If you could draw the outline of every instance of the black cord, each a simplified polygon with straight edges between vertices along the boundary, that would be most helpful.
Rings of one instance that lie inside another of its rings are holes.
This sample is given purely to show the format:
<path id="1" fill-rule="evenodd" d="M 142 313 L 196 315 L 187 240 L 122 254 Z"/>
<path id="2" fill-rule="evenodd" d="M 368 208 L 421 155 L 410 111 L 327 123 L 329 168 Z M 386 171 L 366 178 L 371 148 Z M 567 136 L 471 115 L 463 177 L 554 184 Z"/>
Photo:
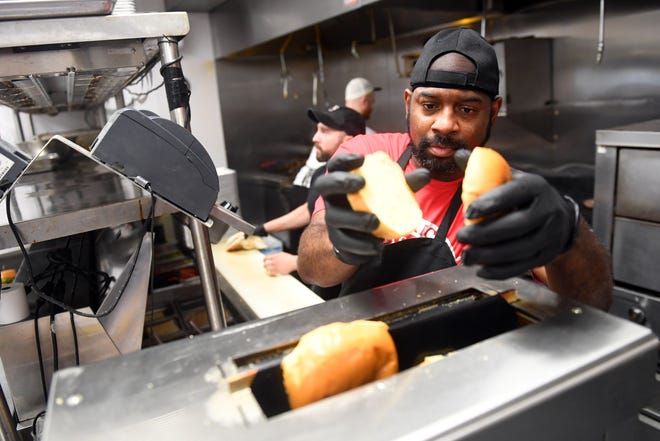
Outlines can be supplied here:
<path id="1" fill-rule="evenodd" d="M 71 326 L 74 345 L 74 353 L 75 365 L 78 366 L 80 365 L 79 347 L 78 340 L 77 331 L 74 314 L 69 310 L 69 317 Z M 69 300 L 68 304 L 74 304 L 75 295 L 77 287 L 78 279 L 78 272 L 74 272 L 74 278 L 72 288 L 70 293 Z M 83 247 L 86 235 L 82 235 L 80 242 L 80 246 L 78 252 L 78 267 L 82 258 Z"/>
<path id="2" fill-rule="evenodd" d="M 74 351 L 75 365 L 78 366 L 80 365 L 79 349 L 77 332 L 76 327 L 74 316 L 74 315 L 70 310 L 69 312 L 70 322 L 71 326 L 74 344 Z"/>
<path id="3" fill-rule="evenodd" d="M 46 412 L 45 410 L 44 410 L 40 412 L 34 417 L 32 425 L 32 434 L 34 437 L 34 439 L 39 439 L 35 436 L 37 435 L 36 431 L 36 427 L 38 419 L 44 416 Z"/>
<path id="4" fill-rule="evenodd" d="M 6 204 L 6 208 L 8 223 L 25 259 L 28 271 L 28 275 L 32 288 L 39 297 L 45 301 L 56 305 L 65 310 L 77 315 L 89 318 L 101 318 L 106 316 L 113 312 L 119 302 L 135 268 L 140 249 L 142 245 L 143 239 L 148 227 L 147 222 L 143 223 L 143 231 L 140 235 L 137 250 L 133 255 L 130 264 L 129 274 L 117 298 L 108 310 L 100 314 L 91 314 L 80 311 L 42 292 L 36 285 L 33 270 L 29 256 L 24 246 L 17 228 L 11 216 L 10 203 L 13 191 L 7 192 Z M 150 208 L 149 218 L 153 218 L 155 203 Z"/>
<path id="5" fill-rule="evenodd" d="M 110 284 L 115 278 L 102 271 L 89 270 L 80 268 L 80 261 L 76 264 L 61 255 L 62 249 L 52 252 L 48 252 L 47 257 L 50 265 L 41 273 L 35 276 L 35 281 L 39 281 L 52 274 L 60 274 L 69 271 L 74 273 L 75 279 L 74 283 L 77 285 L 78 276 L 82 276 L 90 286 L 95 286 L 98 281 L 94 278 L 99 276 L 102 280 L 101 288 L 99 288 L 99 297 L 104 297 Z M 79 252 L 79 260 L 82 253 L 82 243 Z M 68 304 L 72 303 L 69 300 Z"/>
<path id="6" fill-rule="evenodd" d="M 129 90 L 125 90 L 132 96 L 137 97 L 142 97 L 147 96 L 153 92 L 164 86 L 165 82 L 163 80 L 159 85 L 152 88 L 144 92 L 133 92 Z"/>
<path id="7" fill-rule="evenodd" d="M 58 349 L 57 338 L 55 330 L 55 315 L 53 311 L 50 316 L 50 330 L 51 338 L 53 353 L 53 372 L 56 372 L 59 368 L 59 356 Z"/>
<path id="8" fill-rule="evenodd" d="M 152 253 L 150 278 L 149 291 L 148 296 L 149 294 L 151 309 L 150 313 L 149 336 L 153 331 L 154 309 L 154 283 L 155 261 L 155 238 L 153 234 L 154 226 L 154 210 L 152 209 L 150 213 L 150 233 L 152 241 Z M 145 187 L 149 192 L 151 196 L 151 204 L 153 208 L 156 202 L 154 194 L 150 184 L 147 184 Z"/>
<path id="9" fill-rule="evenodd" d="M 41 377 L 42 389 L 44 397 L 44 402 L 47 402 L 48 393 L 47 390 L 43 359 L 41 348 L 39 330 L 39 310 L 43 304 L 38 301 L 35 310 L 34 326 L 35 338 Z"/>
<path id="10" fill-rule="evenodd" d="M 163 75 L 163 70 L 170 66 L 180 62 L 181 61 L 183 57 L 182 56 L 178 56 L 173 60 L 167 63 L 163 64 L 161 64 L 161 66 L 159 70 L 160 74 Z"/>

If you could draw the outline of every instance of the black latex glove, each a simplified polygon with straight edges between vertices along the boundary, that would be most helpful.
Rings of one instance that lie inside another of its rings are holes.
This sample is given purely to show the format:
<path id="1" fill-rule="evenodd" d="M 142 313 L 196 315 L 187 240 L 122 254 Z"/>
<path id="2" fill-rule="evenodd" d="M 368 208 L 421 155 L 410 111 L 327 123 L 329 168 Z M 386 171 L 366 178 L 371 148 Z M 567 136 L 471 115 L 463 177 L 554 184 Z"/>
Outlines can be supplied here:
<path id="1" fill-rule="evenodd" d="M 465 214 L 466 218 L 475 218 L 492 215 L 497 217 L 464 227 L 457 233 L 457 239 L 462 243 L 472 245 L 461 254 L 465 265 L 481 264 L 482 268 L 477 272 L 479 276 L 496 279 L 502 279 L 520 275 L 531 269 L 548 263 L 558 255 L 567 251 L 573 244 L 577 235 L 579 218 L 579 208 L 572 199 L 562 196 L 540 176 L 521 172 L 514 172 L 513 180 L 482 195 L 471 203 Z"/>
<path id="2" fill-rule="evenodd" d="M 371 213 L 357 212 L 352 209 L 346 198 L 346 194 L 356 192 L 365 186 L 365 182 L 362 176 L 348 172 L 359 167 L 364 163 L 364 156 L 357 154 L 340 154 L 332 158 L 327 165 L 329 173 L 318 178 L 314 184 L 315 188 L 325 201 L 326 207 L 326 213 L 325 217 L 329 236 L 336 257 L 343 262 L 352 265 L 362 264 L 381 253 L 383 248 L 383 240 L 370 234 L 380 225 L 377 217 Z M 411 190 L 416 191 L 428 183 L 430 175 L 427 169 L 418 169 L 406 175 L 406 180 Z"/>
<path id="3" fill-rule="evenodd" d="M 264 227 L 264 224 L 257 224 L 256 223 L 254 232 L 252 234 L 256 236 L 259 236 L 264 237 L 268 235 Z"/>

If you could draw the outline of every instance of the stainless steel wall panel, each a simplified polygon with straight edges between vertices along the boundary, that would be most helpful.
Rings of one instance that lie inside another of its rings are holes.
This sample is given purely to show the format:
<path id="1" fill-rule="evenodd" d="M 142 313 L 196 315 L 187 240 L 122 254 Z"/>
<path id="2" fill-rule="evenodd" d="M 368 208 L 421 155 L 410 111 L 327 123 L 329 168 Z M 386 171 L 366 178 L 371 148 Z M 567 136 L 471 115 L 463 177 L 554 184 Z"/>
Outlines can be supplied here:
<path id="1" fill-rule="evenodd" d="M 617 158 L 617 149 L 613 148 L 607 148 L 597 144 L 596 149 L 596 167 L 594 190 L 594 205 L 592 223 L 594 231 L 607 249 L 611 249 L 613 223 L 612 221 L 614 210 Z"/>
<path id="2" fill-rule="evenodd" d="M 505 114 L 507 118 L 537 134 L 549 141 L 553 140 L 555 134 L 554 119 L 554 109 L 552 59 L 552 39 L 540 38 L 521 38 L 506 40 L 498 44 L 504 47 L 499 51 L 498 58 L 501 74 L 500 95 L 504 97 Z"/>
<path id="3" fill-rule="evenodd" d="M 658 261 L 660 257 L 660 224 L 624 218 L 615 218 L 612 248 L 612 261 L 615 281 L 627 283 L 638 287 L 660 292 L 660 274 Z"/>
<path id="4" fill-rule="evenodd" d="M 622 148 L 618 150 L 619 162 L 617 182 L 615 215 L 625 217 L 660 222 L 660 155 L 658 150 Z"/>

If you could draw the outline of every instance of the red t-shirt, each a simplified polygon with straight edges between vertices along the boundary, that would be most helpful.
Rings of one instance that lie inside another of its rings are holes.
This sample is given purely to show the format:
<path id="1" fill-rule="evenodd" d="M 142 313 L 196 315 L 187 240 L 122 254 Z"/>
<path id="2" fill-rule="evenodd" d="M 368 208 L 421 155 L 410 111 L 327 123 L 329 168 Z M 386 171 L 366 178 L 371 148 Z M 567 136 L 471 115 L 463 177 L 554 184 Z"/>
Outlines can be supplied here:
<path id="1" fill-rule="evenodd" d="M 407 236 L 393 241 L 386 242 L 386 244 L 410 238 L 417 238 L 422 237 L 431 238 L 435 237 L 438 228 L 449 206 L 452 197 L 461 183 L 461 179 L 445 182 L 432 179 L 428 184 L 414 194 L 423 212 L 423 219 L 418 228 Z M 410 143 L 410 139 L 407 134 L 399 133 L 378 133 L 367 135 L 358 135 L 340 146 L 335 154 L 352 152 L 365 155 L 378 150 L 386 152 L 394 161 L 398 160 L 402 153 Z M 457 264 L 462 264 L 461 255 L 464 245 L 456 240 L 456 233 L 464 224 L 462 204 L 458 213 L 450 226 L 446 241 L 455 258 Z M 315 205 L 314 214 L 325 209 L 323 198 L 318 198 Z M 410 159 L 403 172 L 408 173 L 417 168 Z"/>

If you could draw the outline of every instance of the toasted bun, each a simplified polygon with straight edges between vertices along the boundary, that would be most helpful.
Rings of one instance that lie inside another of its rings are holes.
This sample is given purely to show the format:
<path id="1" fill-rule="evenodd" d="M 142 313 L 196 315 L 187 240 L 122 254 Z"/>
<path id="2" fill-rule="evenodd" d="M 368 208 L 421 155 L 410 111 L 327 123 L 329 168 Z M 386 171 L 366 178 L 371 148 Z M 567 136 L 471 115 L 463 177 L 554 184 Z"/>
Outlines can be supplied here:
<path id="1" fill-rule="evenodd" d="M 385 322 L 358 320 L 347 323 L 337 322 L 319 327 L 302 336 L 298 344 L 291 353 L 285 356 L 281 364 L 285 388 L 292 409 L 297 408 L 375 380 L 385 378 L 398 372 L 398 359 L 396 349 Z"/>
<path id="2" fill-rule="evenodd" d="M 462 185 L 462 199 L 464 212 L 473 200 L 490 190 L 512 179 L 511 168 L 504 158 L 495 150 L 485 147 L 475 147 L 472 151 L 468 160 Z M 464 219 L 467 225 L 479 222 L 484 218 L 476 219 Z"/>
<path id="3" fill-rule="evenodd" d="M 227 243 L 226 251 L 250 250 L 253 249 L 265 249 L 267 246 L 265 242 L 261 237 L 255 236 L 251 236 L 245 237 L 245 234 L 241 232 L 237 232 L 228 238 L 226 243 Z"/>
<path id="4" fill-rule="evenodd" d="M 416 229 L 422 219 L 422 213 L 413 193 L 408 186 L 401 167 L 384 152 L 378 151 L 365 156 L 364 164 L 353 172 L 364 177 L 366 184 L 360 191 L 346 195 L 353 210 L 373 213 L 379 219 L 380 223 L 378 228 L 372 232 L 373 235 L 388 240 L 405 236 Z"/>

